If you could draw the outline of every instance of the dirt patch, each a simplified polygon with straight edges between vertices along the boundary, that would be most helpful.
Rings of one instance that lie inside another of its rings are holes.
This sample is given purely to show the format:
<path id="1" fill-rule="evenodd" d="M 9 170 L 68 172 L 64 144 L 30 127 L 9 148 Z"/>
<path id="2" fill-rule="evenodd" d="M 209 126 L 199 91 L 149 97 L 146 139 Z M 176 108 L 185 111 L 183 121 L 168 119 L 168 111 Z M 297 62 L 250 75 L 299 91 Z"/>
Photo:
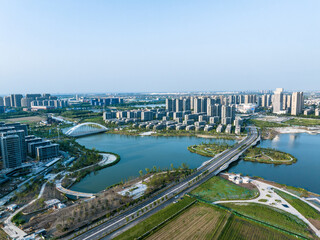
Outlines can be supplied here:
<path id="1" fill-rule="evenodd" d="M 320 229 L 320 220 L 317 220 L 309 218 L 308 220 L 315 226 L 313 227 L 316 227 L 319 231 Z"/>

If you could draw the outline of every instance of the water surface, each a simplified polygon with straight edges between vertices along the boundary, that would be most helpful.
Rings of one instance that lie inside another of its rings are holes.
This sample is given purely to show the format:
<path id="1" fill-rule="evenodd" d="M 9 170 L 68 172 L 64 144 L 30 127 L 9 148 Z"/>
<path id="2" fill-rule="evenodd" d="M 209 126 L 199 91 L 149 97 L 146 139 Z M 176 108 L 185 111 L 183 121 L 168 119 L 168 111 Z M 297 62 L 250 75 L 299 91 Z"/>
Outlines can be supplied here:
<path id="1" fill-rule="evenodd" d="M 195 144 L 199 144 L 202 142 L 225 142 L 231 144 L 235 142 L 231 140 L 206 139 L 193 137 L 165 137 L 143 136 L 129 136 L 113 134 L 108 134 L 104 133 L 80 138 L 76 141 L 88 148 L 94 148 L 101 151 L 113 152 L 119 154 L 121 158 L 120 162 L 113 166 L 104 169 L 95 174 L 91 174 L 87 176 L 78 183 L 74 185 L 71 189 L 76 191 L 89 192 L 98 192 L 113 184 L 117 183 L 121 181 L 139 176 L 139 171 L 142 170 L 145 172 L 145 168 L 153 169 L 153 166 L 160 167 L 161 169 L 170 168 L 171 164 L 178 168 L 182 163 L 186 163 L 191 168 L 197 168 L 205 161 L 209 159 L 208 157 L 204 157 L 194 153 L 190 153 L 187 149 L 188 146 Z"/>

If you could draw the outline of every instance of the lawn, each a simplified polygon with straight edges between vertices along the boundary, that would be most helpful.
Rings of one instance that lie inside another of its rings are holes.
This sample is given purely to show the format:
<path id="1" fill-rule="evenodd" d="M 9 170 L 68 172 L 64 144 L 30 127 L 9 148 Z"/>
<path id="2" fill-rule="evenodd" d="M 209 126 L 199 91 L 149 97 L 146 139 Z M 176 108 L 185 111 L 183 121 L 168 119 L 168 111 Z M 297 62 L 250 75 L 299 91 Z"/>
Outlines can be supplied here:
<path id="1" fill-rule="evenodd" d="M 259 239 L 260 240 L 289 240 L 298 239 L 295 237 L 281 232 L 276 230 L 254 222 L 246 220 L 236 216 L 232 215 L 229 219 L 222 232 L 219 236 L 219 240 L 234 240 L 238 239 L 253 240 Z"/>
<path id="2" fill-rule="evenodd" d="M 285 124 L 301 126 L 313 126 L 320 125 L 320 119 L 308 119 L 298 118 L 295 118 L 291 119 L 285 122 Z"/>
<path id="3" fill-rule="evenodd" d="M 194 202 L 194 199 L 188 197 L 184 197 L 183 199 L 174 204 L 171 204 L 163 209 L 154 214 L 145 220 L 139 223 L 133 227 L 114 238 L 115 240 L 126 239 L 134 239 L 139 237 L 147 232 L 161 223 L 165 220 L 172 216 L 182 209 L 187 206 L 191 203 Z"/>
<path id="4" fill-rule="evenodd" d="M 242 187 L 222 178 L 223 177 L 214 176 L 204 183 L 202 184 L 191 192 L 191 194 L 204 200 L 212 202 L 220 200 L 227 200 L 244 199 L 248 199 L 253 198 L 258 195 L 258 190 L 253 190 Z"/>
<path id="5" fill-rule="evenodd" d="M 220 231 L 219 232 L 215 231 L 222 227 L 227 220 L 230 214 L 225 211 L 218 208 L 209 206 L 205 204 L 197 203 L 174 219 L 167 224 L 159 230 L 146 239 L 154 240 L 163 239 L 163 240 L 172 239 L 212 239 L 215 234 L 219 235 Z"/>
<path id="6" fill-rule="evenodd" d="M 239 213 L 249 217 L 269 224 L 286 230 L 294 233 L 302 235 L 306 237 L 314 237 L 311 235 L 311 231 L 306 223 L 305 223 L 297 217 L 293 215 L 278 209 L 267 206 L 254 203 L 243 203 L 239 204 L 231 203 L 224 203 L 223 206 L 230 208 L 234 210 Z"/>
<path id="7" fill-rule="evenodd" d="M 290 195 L 282 191 L 276 190 L 274 191 L 283 198 L 290 204 L 298 211 L 304 216 L 308 219 L 312 219 L 320 221 L 320 213 L 315 209 L 306 203 L 297 198 Z"/>

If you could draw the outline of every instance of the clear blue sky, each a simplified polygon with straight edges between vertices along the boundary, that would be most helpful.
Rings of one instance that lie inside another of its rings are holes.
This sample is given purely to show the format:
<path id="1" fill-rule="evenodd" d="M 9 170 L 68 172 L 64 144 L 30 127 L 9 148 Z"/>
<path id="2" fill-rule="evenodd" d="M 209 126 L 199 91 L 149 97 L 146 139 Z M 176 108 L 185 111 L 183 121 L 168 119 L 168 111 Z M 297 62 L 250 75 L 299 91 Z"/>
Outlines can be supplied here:
<path id="1" fill-rule="evenodd" d="M 63 93 L 80 92 L 133 92 L 241 90 L 272 89 L 283 86 L 286 90 L 296 90 L 320 89 L 320 0 L 314 0 L 229 0 L 199 0 L 195 1 L 183 0 L 179 1 L 169 0 L 154 1 L 86 0 L 51 1 L 47 0 L 0 0 L 0 94 L 8 93 L 45 92 Z"/>

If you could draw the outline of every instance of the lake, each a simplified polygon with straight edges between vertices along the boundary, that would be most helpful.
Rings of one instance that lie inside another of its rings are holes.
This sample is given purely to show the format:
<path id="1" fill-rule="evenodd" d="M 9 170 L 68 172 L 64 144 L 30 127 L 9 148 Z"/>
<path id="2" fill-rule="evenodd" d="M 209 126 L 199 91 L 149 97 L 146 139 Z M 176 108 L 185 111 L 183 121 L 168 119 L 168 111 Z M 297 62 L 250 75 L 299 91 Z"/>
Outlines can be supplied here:
<path id="1" fill-rule="evenodd" d="M 78 143 L 87 147 L 88 148 L 95 148 L 101 151 L 113 152 L 119 154 L 121 158 L 120 162 L 113 166 L 101 170 L 95 174 L 93 173 L 87 176 L 78 183 L 72 186 L 71 190 L 86 192 L 98 192 L 113 184 L 118 183 L 122 180 L 127 180 L 139 176 L 139 171 L 142 170 L 145 172 L 145 168 L 153 169 L 153 165 L 162 169 L 169 168 L 172 163 L 175 167 L 179 167 L 182 163 L 186 163 L 191 168 L 198 168 L 202 163 L 210 158 L 199 155 L 188 151 L 187 147 L 191 145 L 198 144 L 202 142 L 225 142 L 231 144 L 235 142 L 232 140 L 208 139 L 193 137 L 165 137 L 143 136 L 130 136 L 104 133 L 80 138 L 76 139 Z"/>

